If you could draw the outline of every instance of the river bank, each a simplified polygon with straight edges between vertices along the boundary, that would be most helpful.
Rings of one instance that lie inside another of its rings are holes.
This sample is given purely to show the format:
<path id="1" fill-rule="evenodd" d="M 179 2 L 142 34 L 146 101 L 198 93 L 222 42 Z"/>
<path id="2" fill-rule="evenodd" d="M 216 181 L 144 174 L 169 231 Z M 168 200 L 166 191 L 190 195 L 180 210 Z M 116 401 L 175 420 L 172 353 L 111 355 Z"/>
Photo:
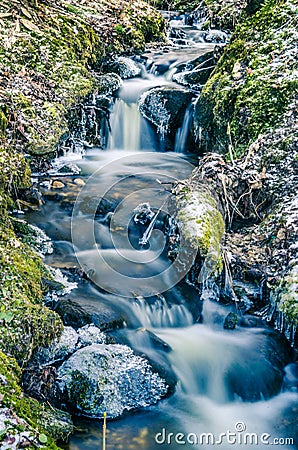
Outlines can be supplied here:
<path id="1" fill-rule="evenodd" d="M 52 153 L 57 143 L 70 149 L 74 142 L 73 136 L 68 134 L 67 110 L 96 87 L 96 95 L 110 96 L 121 86 L 119 77 L 106 78 L 93 71 L 105 67 L 107 62 L 119 53 L 141 51 L 146 40 L 163 38 L 163 20 L 145 4 L 135 4 L 126 11 L 127 3 L 110 5 L 112 12 L 98 10 L 98 15 L 104 14 L 107 20 L 91 18 L 88 7 L 80 9 L 71 4 L 55 7 L 45 6 L 53 24 L 49 29 L 43 29 L 41 11 L 29 5 L 15 11 L 12 1 L 3 11 L 3 21 L 9 21 L 8 33 L 3 48 L 5 55 L 16 51 L 20 56 L 29 41 L 34 48 L 33 55 L 37 55 L 35 62 L 19 59 L 20 65 L 13 66 L 7 61 L 3 81 L 5 88 L 1 122 L 3 149 L 1 153 L 3 195 L 1 200 L 3 232 L 1 241 L 3 250 L 2 272 L 4 282 L 2 286 L 2 349 L 17 359 L 21 365 L 30 358 L 38 347 L 47 345 L 61 334 L 63 326 L 59 316 L 42 305 L 44 293 L 56 283 L 29 247 L 31 232 L 7 215 L 7 206 L 13 206 L 10 199 L 17 200 L 16 207 L 38 208 L 44 202 L 38 192 L 30 187 L 30 172 L 23 156 L 15 151 L 20 149 L 34 155 Z M 297 319 L 297 301 L 295 295 L 295 212 L 294 193 L 296 184 L 295 173 L 295 145 L 294 107 L 290 110 L 291 102 L 277 106 L 280 116 L 273 111 L 268 133 L 265 122 L 261 122 L 263 135 L 255 136 L 254 121 L 252 125 L 253 134 L 248 128 L 235 129 L 236 118 L 225 116 L 226 104 L 220 116 L 215 115 L 221 93 L 216 84 L 218 79 L 227 78 L 237 93 L 246 88 L 244 72 L 249 73 L 240 60 L 241 51 L 233 59 L 229 53 L 243 41 L 249 25 L 247 23 L 237 41 L 237 34 L 218 65 L 205 86 L 195 106 L 193 144 L 198 152 L 215 149 L 217 140 L 205 148 L 206 136 L 218 136 L 220 144 L 216 150 L 229 157 L 204 156 L 194 176 L 201 182 L 211 184 L 221 203 L 221 210 L 229 230 L 225 251 L 229 256 L 234 278 L 238 281 L 252 281 L 257 285 L 261 282 L 264 289 L 263 303 L 268 308 L 268 298 L 264 298 L 265 289 L 278 294 L 290 325 Z M 29 409 L 26 396 L 13 409 L 25 419 L 31 438 L 43 445 L 44 432 L 55 438 L 71 434 L 71 420 L 66 416 L 59 432 L 54 433 L 51 425 L 39 424 L 40 433 L 32 432 L 38 418 L 46 415 L 39 410 L 38 403 L 33 401 L 37 411 L 32 420 L 26 414 Z M 12 383 L 17 383 L 19 373 L 16 363 L 3 355 L 3 375 L 8 382 L 3 401 L 8 408 L 7 416 L 15 399 L 7 394 Z M 35 158 L 34 168 L 46 175 L 51 163 Z M 291 20 L 291 2 L 285 2 L 279 8 L 289 8 L 289 16 L 284 15 L 280 28 Z M 272 162 L 272 142 L 283 150 L 283 154 Z M 269 190 L 273 198 L 262 209 L 256 208 Z M 267 320 L 276 310 L 275 298 L 263 316 Z M 54 29 L 59 43 L 54 50 L 46 44 L 54 35 Z M 6 370 L 14 364 L 17 377 L 10 380 Z M 173 134 L 182 123 L 180 118 L 169 132 Z M 250 229 L 242 227 L 241 220 L 254 223 Z M 286 332 L 293 343 L 295 332 L 293 327 Z M 278 11 L 271 12 L 269 2 L 265 14 L 278 16 Z M 237 135 L 244 129 L 248 136 L 247 140 L 240 135 L 238 146 Z M 56 185 L 57 192 L 65 186 L 58 177 Z M 116 71 L 124 78 L 122 69 L 125 64 L 124 59 Z M 282 61 L 282 51 L 289 47 L 291 42 L 285 41 L 280 53 Z M 224 122 L 219 134 L 215 128 L 223 118 Z M 288 198 L 284 205 L 280 200 L 286 190 Z M 196 89 L 198 78 L 192 78 L 191 87 Z M 289 78 L 295 69 L 287 63 Z M 274 207 L 278 213 L 265 219 Z M 205 80 L 199 83 L 198 92 L 202 89 Z M 71 120 L 78 120 L 75 109 Z M 109 37 L 110 49 L 107 42 L 98 41 Z M 104 115 L 105 110 L 100 103 L 100 114 Z M 40 39 L 45 39 L 45 46 L 40 47 Z M 257 82 L 253 92 L 261 90 Z M 284 162 L 288 158 L 287 177 Z M 55 446 L 48 437 L 47 446 Z M 266 21 L 263 32 L 271 26 Z M 161 117 L 154 117 L 157 127 Z M 107 60 L 105 52 L 108 47 L 110 55 Z M 37 32 L 35 21 L 42 27 Z M 38 64 L 38 77 L 33 73 Z M 14 92 L 7 97 L 11 86 Z M 64 27 L 63 16 L 69 26 Z M 228 69 L 222 61 L 229 61 Z M 269 105 L 263 104 L 267 114 Z M 252 312 L 260 309 L 258 303 Z M 230 91 L 227 83 L 223 89 Z M 211 72 L 209 65 L 207 78 Z M 49 88 L 44 92 L 44 84 Z M 214 116 L 211 121 L 210 110 Z"/>
<path id="2" fill-rule="evenodd" d="M 23 367 L 40 345 L 47 346 L 62 333 L 63 325 L 58 315 L 43 306 L 43 297 L 50 288 L 59 288 L 52 275 L 43 264 L 40 254 L 36 254 L 35 233 L 24 224 L 14 220 L 9 214 L 12 209 L 34 208 L 42 204 L 41 196 L 32 186 L 29 166 L 32 155 L 53 155 L 69 133 L 68 124 L 70 109 L 94 89 L 104 89 L 98 79 L 98 72 L 107 61 L 124 52 L 132 53 L 142 50 L 146 41 L 164 39 L 162 17 L 145 3 L 110 2 L 106 4 L 93 4 L 75 5 L 70 2 L 25 2 L 3 1 L 0 7 L 0 23 L 2 31 L 0 50 L 1 58 L 0 89 L 0 146 L 1 150 L 0 171 L 1 253 L 1 351 L 1 412 L 1 419 L 5 425 L 2 435 L 6 438 L 6 429 L 12 445 L 57 447 L 52 439 L 65 439 L 73 430 L 70 416 L 24 395 L 19 387 L 21 372 L 18 366 Z M 45 168 L 50 157 L 36 159 L 36 165 Z"/>

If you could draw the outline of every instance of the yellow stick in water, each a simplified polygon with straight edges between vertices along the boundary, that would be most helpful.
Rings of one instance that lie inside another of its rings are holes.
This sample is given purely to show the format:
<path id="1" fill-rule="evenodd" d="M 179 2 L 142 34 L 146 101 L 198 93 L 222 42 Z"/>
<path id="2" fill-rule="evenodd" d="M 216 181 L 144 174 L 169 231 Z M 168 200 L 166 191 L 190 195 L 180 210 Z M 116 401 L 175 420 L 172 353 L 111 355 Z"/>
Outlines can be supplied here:
<path id="1" fill-rule="evenodd" d="M 103 425 L 103 450 L 106 450 L 106 422 L 107 414 L 108 413 L 104 412 L 103 417 L 104 418 Z"/>

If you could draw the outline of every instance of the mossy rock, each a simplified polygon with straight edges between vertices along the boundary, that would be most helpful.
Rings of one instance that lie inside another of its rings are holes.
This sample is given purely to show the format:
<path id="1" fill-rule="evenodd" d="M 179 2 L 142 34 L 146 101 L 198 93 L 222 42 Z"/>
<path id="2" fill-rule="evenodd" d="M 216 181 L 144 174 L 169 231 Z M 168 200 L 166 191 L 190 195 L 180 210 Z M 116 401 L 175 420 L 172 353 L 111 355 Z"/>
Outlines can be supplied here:
<path id="1" fill-rule="evenodd" d="M 39 444 L 39 437 L 41 433 L 46 435 L 46 448 L 55 450 L 58 449 L 53 439 L 62 439 L 66 440 L 73 431 L 73 425 L 69 414 L 44 404 L 40 404 L 35 400 L 26 396 L 23 392 L 20 386 L 21 369 L 13 358 L 7 357 L 4 353 L 0 351 L 0 372 L 1 376 L 0 393 L 3 397 L 1 403 L 3 408 L 7 408 L 15 414 L 19 418 L 25 420 L 15 425 L 11 424 L 8 428 L 6 434 L 1 436 L 2 439 L 11 434 L 19 434 L 23 431 L 28 431 L 33 441 Z"/>
<path id="2" fill-rule="evenodd" d="M 178 226 L 187 242 L 194 250 L 199 252 L 199 256 L 201 260 L 208 258 L 208 264 L 210 267 L 210 274 L 218 274 L 222 269 L 221 243 L 225 232 L 225 225 L 223 217 L 219 209 L 215 199 L 205 186 L 190 183 L 184 186 L 179 186 L 174 190 L 176 207 L 176 218 Z"/>
<path id="3" fill-rule="evenodd" d="M 1 348 L 21 362 L 29 359 L 35 349 L 39 346 L 46 346 L 62 332 L 63 326 L 61 321 L 57 314 L 42 305 L 42 301 L 44 293 L 42 287 L 44 278 L 53 278 L 44 266 L 40 257 L 28 246 L 18 239 L 10 228 L 2 228 L 0 235 L 0 269 L 2 282 L 0 289 L 0 340 Z"/>

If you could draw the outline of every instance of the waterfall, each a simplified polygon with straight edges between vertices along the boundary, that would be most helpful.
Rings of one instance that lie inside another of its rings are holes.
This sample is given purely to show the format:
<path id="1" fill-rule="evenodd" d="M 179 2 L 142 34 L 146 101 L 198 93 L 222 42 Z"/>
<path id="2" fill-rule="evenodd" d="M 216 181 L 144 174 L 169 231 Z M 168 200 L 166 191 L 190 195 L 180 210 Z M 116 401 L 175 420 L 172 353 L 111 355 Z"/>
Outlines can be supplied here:
<path id="1" fill-rule="evenodd" d="M 136 103 L 127 103 L 121 99 L 117 99 L 111 117 L 111 132 L 108 141 L 108 149 L 117 149 L 131 151 L 136 151 L 140 149 L 141 127 L 141 117 Z"/>
<path id="2" fill-rule="evenodd" d="M 140 322 L 141 326 L 149 328 L 174 327 L 186 327 L 193 324 L 193 318 L 187 307 L 182 304 L 168 304 L 165 298 L 160 294 L 151 305 L 146 299 L 139 297 L 132 303 L 131 307 Z"/>
<path id="3" fill-rule="evenodd" d="M 181 126 L 177 131 L 175 139 L 174 151 L 177 153 L 184 153 L 187 142 L 187 139 L 189 134 L 190 128 L 193 118 L 193 105 L 191 104 L 186 110 L 184 117 L 183 122 Z"/>

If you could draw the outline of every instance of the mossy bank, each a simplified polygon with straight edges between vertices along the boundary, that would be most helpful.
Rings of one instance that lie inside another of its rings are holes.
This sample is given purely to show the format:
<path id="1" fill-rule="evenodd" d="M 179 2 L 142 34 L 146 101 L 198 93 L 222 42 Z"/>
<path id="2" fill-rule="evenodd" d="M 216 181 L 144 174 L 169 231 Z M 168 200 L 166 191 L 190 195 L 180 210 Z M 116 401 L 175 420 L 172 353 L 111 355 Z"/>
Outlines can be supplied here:
<path id="1" fill-rule="evenodd" d="M 0 273 L 1 277 L 0 298 L 0 360 L 1 364 L 0 395 L 1 404 L 0 417 L 7 424 L 1 435 L 1 441 L 14 442 L 34 448 L 39 445 L 49 448 L 57 448 L 53 439 L 66 438 L 73 429 L 68 415 L 29 398 L 21 391 L 20 384 L 21 370 L 39 346 L 46 346 L 63 331 L 63 325 L 58 315 L 43 306 L 43 297 L 52 281 L 51 276 L 36 251 L 30 246 L 27 226 L 11 217 L 11 210 L 20 209 L 27 203 L 23 193 L 31 187 L 29 163 L 32 154 L 36 157 L 56 152 L 59 143 L 69 135 L 68 116 L 70 109 L 88 94 L 98 89 L 103 65 L 117 55 L 135 53 L 143 50 L 147 41 L 164 39 L 164 23 L 160 15 L 146 3 L 141 1 L 131 2 L 113 0 L 109 2 L 29 1 L 3 0 L 0 6 L 0 222 Z"/>

